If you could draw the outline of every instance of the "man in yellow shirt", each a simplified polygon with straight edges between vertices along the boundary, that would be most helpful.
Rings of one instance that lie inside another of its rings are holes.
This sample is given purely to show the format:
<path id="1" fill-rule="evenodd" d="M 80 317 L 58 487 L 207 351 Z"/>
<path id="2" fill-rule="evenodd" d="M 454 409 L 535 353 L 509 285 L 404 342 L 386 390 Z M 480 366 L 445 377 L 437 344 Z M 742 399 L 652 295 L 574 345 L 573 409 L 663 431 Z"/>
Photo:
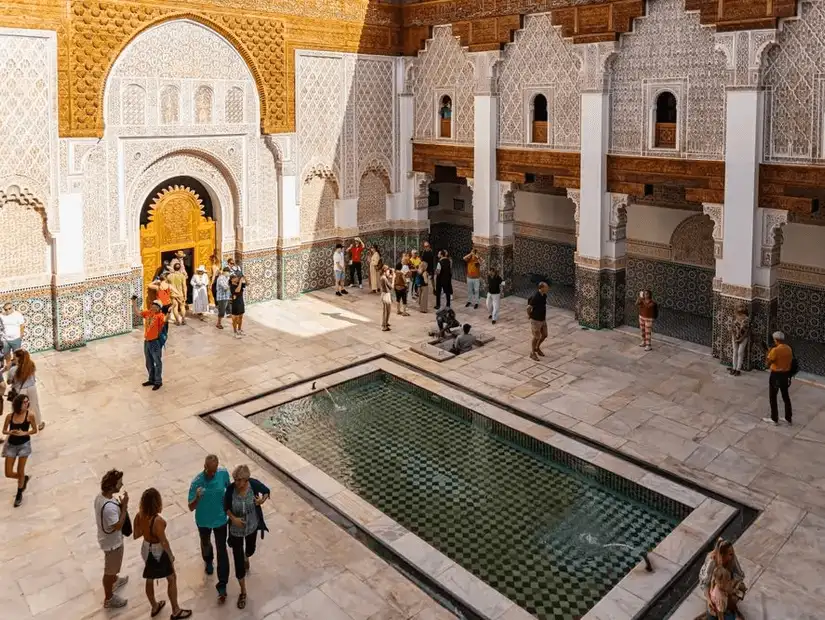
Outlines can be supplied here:
<path id="1" fill-rule="evenodd" d="M 792 407 L 789 395 L 789 388 L 792 376 L 791 371 L 793 363 L 793 353 L 791 347 L 785 344 L 785 335 L 781 332 L 776 332 L 772 335 L 775 345 L 767 353 L 766 361 L 770 368 L 769 387 L 769 397 L 771 412 L 771 418 L 763 418 L 763 421 L 778 425 L 778 410 L 777 393 L 780 392 L 784 403 L 785 421 L 788 425 L 792 425 Z"/>

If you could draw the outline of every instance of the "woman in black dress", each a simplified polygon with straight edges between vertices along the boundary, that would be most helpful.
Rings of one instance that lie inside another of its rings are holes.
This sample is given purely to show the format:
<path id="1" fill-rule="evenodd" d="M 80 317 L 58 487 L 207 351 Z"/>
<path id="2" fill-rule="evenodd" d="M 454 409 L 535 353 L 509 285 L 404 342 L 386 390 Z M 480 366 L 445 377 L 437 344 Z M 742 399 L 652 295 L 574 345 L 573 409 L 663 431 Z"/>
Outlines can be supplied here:
<path id="1" fill-rule="evenodd" d="M 441 304 L 441 293 L 443 292 L 446 300 L 445 304 L 447 308 L 451 307 L 451 297 L 453 293 L 452 284 L 451 260 L 446 250 L 441 250 L 436 268 L 435 301 L 435 309 L 438 310 Z"/>
<path id="2" fill-rule="evenodd" d="M 151 617 L 156 617 L 165 606 L 166 601 L 156 601 L 154 591 L 154 580 L 166 578 L 167 582 L 167 591 L 172 607 L 171 620 L 189 618 L 192 614 L 191 610 L 180 608 L 179 604 L 174 564 L 175 560 L 166 533 L 167 524 L 161 513 L 163 507 L 160 493 L 153 487 L 144 491 L 141 497 L 139 511 L 134 520 L 134 539 L 144 538 L 141 552 L 145 565 L 143 576 L 146 581 L 146 594 L 151 606 Z"/>
<path id="3" fill-rule="evenodd" d="M 246 335 L 242 328 L 243 320 L 243 316 L 245 311 L 244 292 L 246 285 L 245 277 L 242 275 L 233 275 L 230 279 L 231 303 L 233 332 L 236 338 L 240 338 Z"/>

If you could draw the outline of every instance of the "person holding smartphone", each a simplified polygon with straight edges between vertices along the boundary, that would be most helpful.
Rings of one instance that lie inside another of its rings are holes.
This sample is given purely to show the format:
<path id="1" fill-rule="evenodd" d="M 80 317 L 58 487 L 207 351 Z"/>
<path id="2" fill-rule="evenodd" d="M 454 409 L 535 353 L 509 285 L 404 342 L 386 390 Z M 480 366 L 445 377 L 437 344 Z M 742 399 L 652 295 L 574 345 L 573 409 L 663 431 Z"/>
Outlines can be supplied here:
<path id="1" fill-rule="evenodd" d="M 654 320 L 658 318 L 658 305 L 653 299 L 651 291 L 646 289 L 639 292 L 637 303 L 639 314 L 639 323 L 641 334 L 641 340 L 640 347 L 644 347 L 645 351 L 652 351 L 651 343 Z"/>

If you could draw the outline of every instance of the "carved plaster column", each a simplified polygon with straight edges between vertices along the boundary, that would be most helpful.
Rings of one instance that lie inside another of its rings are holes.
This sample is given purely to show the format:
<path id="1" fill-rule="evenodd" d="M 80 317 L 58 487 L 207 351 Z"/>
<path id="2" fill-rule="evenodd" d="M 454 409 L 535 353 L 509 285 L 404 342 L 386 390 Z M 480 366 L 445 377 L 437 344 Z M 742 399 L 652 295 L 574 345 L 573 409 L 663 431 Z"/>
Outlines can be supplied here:
<path id="1" fill-rule="evenodd" d="M 497 51 L 469 53 L 475 76 L 474 126 L 473 231 L 473 242 L 478 248 L 487 267 L 496 267 L 505 280 L 511 280 L 513 273 L 513 224 L 512 209 L 507 206 L 513 204 L 510 184 L 499 183 L 496 178 L 497 149 L 499 129 L 498 65 L 501 60 L 501 53 Z M 487 282 L 482 277 L 482 284 Z"/>
<path id="2" fill-rule="evenodd" d="M 278 278 L 277 297 L 281 299 L 297 296 L 300 292 L 299 278 L 295 277 L 300 264 L 300 214 L 297 196 L 299 185 L 297 177 L 297 163 L 294 156 L 295 134 L 278 134 L 264 137 L 268 148 L 276 153 L 279 170 L 277 187 L 278 191 L 278 236 L 277 240 L 278 266 Z"/>
<path id="3" fill-rule="evenodd" d="M 763 137 L 764 93 L 761 81 L 761 71 L 764 52 L 775 43 L 776 30 L 770 29 L 737 32 L 715 33 L 716 47 L 726 58 L 727 85 L 726 90 L 726 132 L 724 218 L 735 225 L 725 226 L 722 232 L 725 251 L 721 259 L 717 258 L 717 276 L 714 288 L 713 354 L 724 363 L 729 363 L 732 355 L 731 327 L 736 306 L 742 303 L 750 309 L 752 329 L 752 345 L 744 368 L 763 367 L 763 352 L 757 341 L 768 343 L 775 324 L 777 303 L 771 264 L 763 265 L 763 245 L 769 241 L 761 235 L 763 212 L 758 206 L 759 165 L 762 157 Z"/>
<path id="4" fill-rule="evenodd" d="M 413 87 L 414 73 L 417 67 L 417 57 L 402 57 L 397 60 L 396 69 L 398 127 L 400 184 L 398 194 L 393 196 L 392 204 L 388 201 L 388 218 L 394 222 L 394 228 L 403 230 L 404 240 L 403 247 L 420 247 L 421 236 L 429 229 L 428 206 L 429 184 L 433 178 L 428 175 L 414 172 L 412 159 L 414 128 L 414 98 Z"/>
<path id="5" fill-rule="evenodd" d="M 576 202 L 577 222 L 576 285 L 576 313 L 580 324 L 593 328 L 612 328 L 624 323 L 624 311 L 626 252 L 625 248 L 627 196 L 607 193 L 606 169 L 609 134 L 609 64 L 619 48 L 616 41 L 578 45 L 574 49 L 581 61 L 581 189 L 577 192 L 569 192 L 568 196 Z"/>

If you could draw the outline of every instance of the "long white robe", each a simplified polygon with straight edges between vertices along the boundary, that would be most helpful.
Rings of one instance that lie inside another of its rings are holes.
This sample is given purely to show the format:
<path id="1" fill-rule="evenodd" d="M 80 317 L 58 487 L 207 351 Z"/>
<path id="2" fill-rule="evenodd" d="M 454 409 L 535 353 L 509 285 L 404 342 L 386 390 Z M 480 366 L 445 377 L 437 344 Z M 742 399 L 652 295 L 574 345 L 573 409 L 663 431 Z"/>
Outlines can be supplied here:
<path id="1" fill-rule="evenodd" d="M 208 312 L 209 308 L 208 290 L 209 278 L 206 274 L 196 274 L 191 277 L 192 293 L 192 304 L 191 308 L 192 312 L 199 314 Z"/>

